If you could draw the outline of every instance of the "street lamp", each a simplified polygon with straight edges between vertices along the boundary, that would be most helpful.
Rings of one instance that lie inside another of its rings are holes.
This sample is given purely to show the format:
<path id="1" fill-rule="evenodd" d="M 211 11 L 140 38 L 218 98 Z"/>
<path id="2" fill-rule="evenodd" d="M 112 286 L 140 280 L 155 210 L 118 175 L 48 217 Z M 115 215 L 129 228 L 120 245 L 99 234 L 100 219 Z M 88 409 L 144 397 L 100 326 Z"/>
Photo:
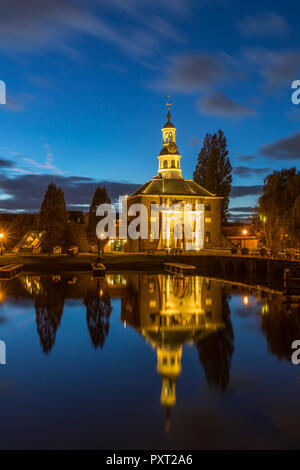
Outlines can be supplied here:
<path id="1" fill-rule="evenodd" d="M 1 245 L 1 255 L 3 255 L 3 243 L 4 233 L 0 233 Z"/>
<path id="2" fill-rule="evenodd" d="M 244 237 L 244 246 L 243 246 L 245 249 L 245 238 L 247 234 L 248 233 L 246 229 L 243 229 L 242 233 Z"/>

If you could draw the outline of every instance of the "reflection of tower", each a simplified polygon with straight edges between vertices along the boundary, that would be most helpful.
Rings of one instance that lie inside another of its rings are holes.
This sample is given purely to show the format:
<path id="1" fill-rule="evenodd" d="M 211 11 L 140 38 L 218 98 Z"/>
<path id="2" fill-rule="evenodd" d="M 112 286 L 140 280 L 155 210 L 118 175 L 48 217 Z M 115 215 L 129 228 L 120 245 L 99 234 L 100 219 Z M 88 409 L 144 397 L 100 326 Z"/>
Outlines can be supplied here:
<path id="1" fill-rule="evenodd" d="M 167 347 L 162 346 L 157 348 L 157 372 L 161 375 L 162 379 L 161 397 L 160 398 L 161 404 L 166 407 L 166 422 L 166 430 L 169 431 L 170 425 L 170 408 L 174 406 L 176 402 L 176 382 L 181 370 L 182 344 L 173 348 Z"/>
<path id="2" fill-rule="evenodd" d="M 173 406 L 176 401 L 176 392 L 175 387 L 177 379 L 181 371 L 182 344 L 173 349 L 166 347 L 157 347 L 157 371 L 162 377 L 161 404 L 168 406 Z"/>
<path id="3" fill-rule="evenodd" d="M 162 383 L 160 400 L 162 405 L 166 408 L 167 420 L 166 428 L 169 429 L 170 410 L 176 404 L 176 383 L 181 371 L 181 364 L 182 348 L 185 343 L 192 344 L 223 328 L 224 324 L 222 318 L 221 288 L 219 284 L 199 276 L 186 276 L 182 279 L 168 275 L 133 275 L 128 277 L 127 288 L 133 293 L 122 300 L 122 320 L 140 332 L 146 340 L 157 352 L 157 372 L 161 375 Z"/>

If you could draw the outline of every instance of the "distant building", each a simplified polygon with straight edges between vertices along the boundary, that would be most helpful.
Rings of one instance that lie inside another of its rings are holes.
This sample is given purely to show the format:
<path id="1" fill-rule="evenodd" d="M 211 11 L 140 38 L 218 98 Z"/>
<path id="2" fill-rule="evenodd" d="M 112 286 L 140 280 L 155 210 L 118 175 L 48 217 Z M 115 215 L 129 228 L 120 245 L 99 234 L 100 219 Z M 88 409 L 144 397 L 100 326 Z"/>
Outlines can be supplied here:
<path id="1" fill-rule="evenodd" d="M 27 252 L 36 253 L 40 253 L 41 251 L 42 242 L 45 234 L 45 231 L 41 231 L 31 230 L 25 234 L 13 249 L 14 254 L 15 253 Z"/>
<path id="2" fill-rule="evenodd" d="M 257 236 L 253 232 L 249 224 L 236 223 L 232 223 L 222 227 L 222 233 L 230 243 L 234 246 L 240 249 L 245 247 L 251 250 L 256 250 L 258 247 L 258 240 Z"/>
<path id="3" fill-rule="evenodd" d="M 180 229 L 185 234 L 193 234 L 194 228 L 189 224 L 182 224 L 183 204 L 190 204 L 194 211 L 198 203 L 204 205 L 204 243 L 203 248 L 213 248 L 221 246 L 221 197 L 216 196 L 192 180 L 183 179 L 181 168 L 181 157 L 176 142 L 176 127 L 171 123 L 170 105 L 168 105 L 167 121 L 161 130 L 163 143 L 162 148 L 158 156 L 158 174 L 148 181 L 136 191 L 127 198 L 128 208 L 132 205 L 138 203 L 144 204 L 148 211 L 148 231 L 150 235 L 151 213 L 151 205 L 159 205 L 166 204 L 166 210 L 159 213 L 159 239 L 150 239 L 152 238 L 133 240 L 128 238 L 126 250 L 132 252 L 152 250 L 185 249 L 187 242 L 193 241 L 190 236 L 179 238 L 176 234 Z M 166 218 L 170 235 L 167 239 L 163 235 L 163 230 L 162 217 Z M 170 210 L 171 206 L 175 206 L 175 210 Z"/>

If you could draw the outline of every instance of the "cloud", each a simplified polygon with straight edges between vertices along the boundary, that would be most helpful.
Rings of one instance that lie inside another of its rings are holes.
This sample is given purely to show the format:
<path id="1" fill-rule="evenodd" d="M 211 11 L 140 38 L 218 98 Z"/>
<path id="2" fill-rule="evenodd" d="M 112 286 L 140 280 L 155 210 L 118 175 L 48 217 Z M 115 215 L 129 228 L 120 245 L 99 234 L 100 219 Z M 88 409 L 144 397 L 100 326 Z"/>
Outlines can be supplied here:
<path id="1" fill-rule="evenodd" d="M 23 112 L 26 110 L 27 104 L 35 99 L 35 96 L 30 93 L 22 92 L 14 96 L 8 95 L 6 98 L 6 104 L 1 106 L 1 110 L 5 111 L 18 112 Z"/>
<path id="2" fill-rule="evenodd" d="M 263 186 L 261 185 L 254 185 L 252 186 L 234 186 L 232 187 L 230 197 L 233 198 L 245 196 L 254 195 L 258 195 L 261 193 Z"/>
<path id="3" fill-rule="evenodd" d="M 264 48 L 256 48 L 246 50 L 246 58 L 252 62 L 258 67 L 260 73 L 268 86 L 275 87 L 283 84 L 287 87 L 290 87 L 293 80 L 297 78 L 300 72 L 300 50 L 268 50 Z"/>
<path id="4" fill-rule="evenodd" d="M 25 110 L 25 106 L 24 105 L 17 97 L 7 96 L 5 105 L 0 108 L 4 110 L 4 111 L 21 112 L 22 112 Z"/>
<path id="5" fill-rule="evenodd" d="M 52 154 L 51 146 L 48 144 L 44 144 L 43 146 L 46 151 L 46 155 L 45 162 L 41 164 L 35 160 L 34 159 L 23 156 L 22 157 L 25 162 L 39 169 L 44 169 L 52 171 L 55 173 L 59 174 L 63 174 L 64 173 L 62 169 L 58 168 L 54 163 L 53 152 Z"/>
<path id="6" fill-rule="evenodd" d="M 8 169 L 13 167 L 13 162 L 9 160 L 1 158 L 0 159 L 0 168 L 3 169 Z"/>
<path id="7" fill-rule="evenodd" d="M 184 40 L 177 29 L 169 22 L 162 18 L 156 15 L 151 17 L 149 22 L 148 25 L 153 31 L 171 40 L 178 42 L 184 42 Z"/>
<path id="8" fill-rule="evenodd" d="M 278 160 L 300 160 L 300 132 L 298 132 L 286 138 L 280 139 L 270 144 L 265 145 L 260 148 L 259 151 L 260 154 L 271 159 Z"/>
<path id="9" fill-rule="evenodd" d="M 246 17 L 243 21 L 238 21 L 238 27 L 241 32 L 246 35 L 251 36 L 269 36 L 276 35 L 276 36 L 287 33 L 289 30 L 289 26 L 285 18 L 278 14 L 274 12 L 269 11 L 265 11 L 256 16 L 250 16 Z"/>
<path id="10" fill-rule="evenodd" d="M 245 156 L 240 156 L 239 159 L 240 161 L 245 162 L 249 162 L 257 160 L 257 157 L 256 157 L 252 155 L 243 155 Z"/>
<path id="11" fill-rule="evenodd" d="M 181 55 L 176 57 L 173 57 L 167 67 L 164 78 L 154 83 L 153 87 L 157 89 L 191 93 L 211 86 L 217 82 L 221 81 L 226 75 L 226 69 L 224 63 L 221 58 L 214 57 L 200 52 L 198 53 Z"/>
<path id="12" fill-rule="evenodd" d="M 245 166 L 238 166 L 233 169 L 233 173 L 239 176 L 243 177 L 247 177 L 255 175 L 260 175 L 265 174 L 271 171 L 271 169 L 269 168 L 252 168 Z"/>
<path id="13" fill-rule="evenodd" d="M 252 207 L 231 207 L 233 208 L 229 208 L 230 212 L 235 212 L 246 213 L 250 213 L 254 211 L 254 208 Z"/>
<path id="14" fill-rule="evenodd" d="M 198 108 L 201 113 L 208 115 L 226 117 L 236 118 L 240 118 L 248 116 L 252 116 L 256 115 L 256 111 L 253 109 L 244 105 L 238 103 L 230 98 L 219 92 L 215 92 L 205 97 L 198 104 Z"/>
<path id="15" fill-rule="evenodd" d="M 1 0 L 0 33 L 0 49 L 6 51 L 15 51 L 23 53 L 30 53 L 34 51 L 57 50 L 74 58 L 81 56 L 72 45 L 79 33 L 96 38 L 118 47 L 124 53 L 137 60 L 152 53 L 159 49 L 161 37 L 171 40 L 180 39 L 180 35 L 171 23 L 157 14 L 151 14 L 154 18 L 153 23 L 149 22 L 149 10 L 153 10 L 153 5 L 160 12 L 159 1 L 149 2 L 143 1 L 138 12 L 137 2 L 115 1 L 104 3 L 98 0 L 87 0 L 83 2 L 79 0 L 21 0 Z M 185 3 L 178 1 L 178 7 L 182 9 Z M 145 16 L 145 8 L 147 8 L 147 13 Z M 120 10 L 122 14 L 120 19 Z"/>
<path id="16" fill-rule="evenodd" d="M 97 181 L 91 178 L 72 176 L 68 177 L 60 175 L 40 174 L 42 175 L 22 174 L 12 178 L 0 173 L 0 183 L 1 191 L 5 194 L 7 198 L 0 201 L 0 209 L 7 211 L 23 210 L 26 211 L 38 211 L 40 207 L 45 191 L 49 183 L 53 182 L 62 188 L 65 194 L 66 203 L 69 208 L 86 208 L 90 203 L 97 184 L 105 185 L 112 200 L 118 199 L 119 195 L 129 194 L 135 191 L 140 185 L 131 183 L 107 181 Z"/>

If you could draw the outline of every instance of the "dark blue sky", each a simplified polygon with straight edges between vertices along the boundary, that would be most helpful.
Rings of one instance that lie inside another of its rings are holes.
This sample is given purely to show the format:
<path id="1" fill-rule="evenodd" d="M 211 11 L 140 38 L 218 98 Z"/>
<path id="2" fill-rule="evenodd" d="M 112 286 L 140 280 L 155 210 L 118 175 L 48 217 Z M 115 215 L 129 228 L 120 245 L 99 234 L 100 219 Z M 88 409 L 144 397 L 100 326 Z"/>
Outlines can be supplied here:
<path id="1" fill-rule="evenodd" d="M 22 209 L 33 210 L 38 208 L 47 183 L 52 179 L 63 187 L 69 207 L 84 208 L 90 201 L 96 182 L 105 180 L 113 195 L 131 191 L 131 186 L 111 185 L 111 182 L 127 182 L 141 184 L 157 173 L 157 156 L 161 148 L 161 128 L 165 121 L 167 95 L 171 92 L 172 120 L 177 128 L 177 143 L 182 156 L 183 177 L 191 178 L 205 133 L 222 129 L 227 137 L 231 162 L 234 169 L 231 208 L 253 206 L 265 175 L 274 169 L 296 166 L 300 158 L 300 107 L 291 103 L 291 81 L 300 79 L 299 6 L 295 1 L 246 2 L 235 0 L 82 0 L 0 0 L 0 80 L 7 82 L 7 105 L 0 105 L 0 209 L 5 210 Z"/>

